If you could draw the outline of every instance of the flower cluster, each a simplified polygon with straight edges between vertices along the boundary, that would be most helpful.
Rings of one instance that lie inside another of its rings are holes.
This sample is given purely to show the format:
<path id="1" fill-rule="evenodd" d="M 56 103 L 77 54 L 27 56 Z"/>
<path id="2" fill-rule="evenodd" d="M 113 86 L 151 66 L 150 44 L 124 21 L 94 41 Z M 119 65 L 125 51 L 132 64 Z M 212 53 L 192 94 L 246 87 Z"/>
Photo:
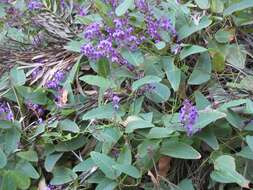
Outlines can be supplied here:
<path id="1" fill-rule="evenodd" d="M 117 7 L 118 3 L 119 5 L 119 0 L 105 0 L 105 2 L 110 4 L 113 8 Z"/>
<path id="2" fill-rule="evenodd" d="M 100 23 L 95 23 L 97 22 L 93 23 L 87 26 L 84 31 L 84 38 L 88 39 L 89 40 L 93 40 L 99 38 L 100 38 L 101 34 L 102 35 L 101 31 L 101 27 L 102 27 Z"/>
<path id="3" fill-rule="evenodd" d="M 119 105 L 120 101 L 120 97 L 116 95 L 113 95 L 112 100 L 112 104 L 114 109 L 117 110 L 119 109 L 120 103 Z"/>
<path id="4" fill-rule="evenodd" d="M 190 101 L 186 99 L 183 103 L 183 107 L 180 110 L 179 117 L 180 121 L 183 125 L 186 130 L 188 136 L 191 136 L 198 131 L 200 130 L 193 127 L 198 117 L 198 112 L 196 108 Z"/>
<path id="5" fill-rule="evenodd" d="M 39 32 L 39 33 L 34 36 L 33 35 L 32 41 L 32 45 L 36 47 L 41 45 L 42 43 L 43 45 L 44 38 L 44 34 L 41 32 Z"/>
<path id="6" fill-rule="evenodd" d="M 59 185 L 60 186 L 52 185 L 48 185 L 46 190 L 62 190 L 63 188 L 63 186 Z"/>
<path id="7" fill-rule="evenodd" d="M 0 103 L 0 116 L 1 116 L 0 118 L 3 118 L 10 121 L 13 120 L 14 120 L 14 116 L 12 111 L 9 106 L 5 103 L 3 102 L 4 103 Z"/>
<path id="8" fill-rule="evenodd" d="M 138 47 L 145 38 L 143 37 L 139 37 L 133 34 L 134 30 L 129 23 L 128 18 L 113 18 L 113 26 L 104 26 L 99 23 L 93 23 L 87 26 L 84 31 L 84 38 L 90 40 L 91 42 L 81 46 L 81 53 L 88 57 L 90 59 L 97 60 L 101 58 L 108 58 L 112 62 L 122 65 L 126 66 L 130 71 L 134 70 L 134 66 L 129 63 L 121 56 L 120 51 L 123 48 L 127 48 L 133 51 Z"/>
<path id="9" fill-rule="evenodd" d="M 36 115 L 40 117 L 43 115 L 44 115 L 45 111 L 42 106 L 37 104 L 33 104 L 33 103 L 29 101 L 27 104 L 26 103 L 28 109 L 32 110 L 35 114 Z"/>
<path id="10" fill-rule="evenodd" d="M 58 71 L 54 74 L 53 79 L 47 82 L 46 87 L 50 89 L 58 89 L 61 82 L 64 80 L 65 76 L 65 72 L 64 71 L 60 71 L 60 70 Z"/>
<path id="11" fill-rule="evenodd" d="M 28 9 L 31 11 L 40 9 L 44 6 L 43 5 L 40 1 L 36 0 L 30 0 L 28 4 Z"/>
<path id="12" fill-rule="evenodd" d="M 147 1 L 145 0 L 135 0 L 135 5 L 139 11 L 143 13 L 145 15 L 145 19 L 147 30 L 147 32 L 151 38 L 157 42 L 161 41 L 161 37 L 160 32 L 163 31 L 171 32 L 172 36 L 177 36 L 176 31 L 171 22 L 169 18 L 164 17 L 158 18 L 160 19 L 155 18 Z"/>
<path id="13" fill-rule="evenodd" d="M 9 4 L 15 1 L 16 0 L 1 0 L 0 3 Z"/>
<path id="14" fill-rule="evenodd" d="M 163 17 L 159 19 L 157 19 L 150 15 L 148 15 L 147 14 L 146 19 L 147 32 L 151 38 L 157 42 L 161 41 L 161 36 L 160 32 L 163 31 L 167 31 L 171 33 L 173 35 L 171 36 L 176 36 L 176 31 L 171 22 L 168 18 Z"/>
<path id="15" fill-rule="evenodd" d="M 21 28 L 19 27 L 22 25 L 21 21 L 23 13 L 18 9 L 11 5 L 12 6 L 9 6 L 5 8 L 6 18 L 6 23 L 11 27 Z"/>
<path id="16" fill-rule="evenodd" d="M 149 12 L 150 10 L 148 2 L 145 0 L 135 0 L 135 5 L 140 12 L 145 13 Z"/>

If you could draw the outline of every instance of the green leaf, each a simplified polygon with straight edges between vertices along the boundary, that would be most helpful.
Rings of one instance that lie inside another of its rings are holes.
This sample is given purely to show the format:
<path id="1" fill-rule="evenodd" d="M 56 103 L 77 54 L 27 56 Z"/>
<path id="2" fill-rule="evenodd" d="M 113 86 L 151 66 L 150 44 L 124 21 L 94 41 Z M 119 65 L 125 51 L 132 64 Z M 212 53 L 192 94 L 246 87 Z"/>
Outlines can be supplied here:
<path id="1" fill-rule="evenodd" d="M 23 159 L 29 161 L 33 162 L 37 162 L 38 160 L 38 156 L 36 152 L 32 150 L 28 150 L 30 151 L 20 152 L 18 152 L 17 155 L 18 156 Z"/>
<path id="2" fill-rule="evenodd" d="M 212 149 L 217 150 L 219 149 L 219 144 L 217 139 L 212 129 L 210 127 L 209 129 L 201 131 L 198 135 L 199 138 L 209 145 Z"/>
<path id="3" fill-rule="evenodd" d="M 130 114 L 135 115 L 136 115 L 141 112 L 142 106 L 144 100 L 144 96 L 142 96 L 133 101 L 131 105 L 130 106 L 129 110 Z"/>
<path id="4" fill-rule="evenodd" d="M 10 74 L 11 81 L 13 86 L 19 86 L 24 85 L 26 81 L 26 77 L 24 71 L 24 70 L 19 69 L 16 67 L 15 67 L 11 69 Z"/>
<path id="5" fill-rule="evenodd" d="M 242 129 L 244 126 L 244 121 L 240 115 L 235 112 L 233 112 L 233 111 L 229 109 L 226 113 L 227 117 L 226 115 L 226 120 L 234 127 L 240 130 L 242 130 Z"/>
<path id="6" fill-rule="evenodd" d="M 27 176 L 33 179 L 37 179 L 41 176 L 39 174 L 33 166 L 32 164 L 26 161 L 25 162 L 21 161 L 23 162 L 19 162 L 16 167 L 16 169 L 20 171 L 21 172 L 22 172 Z"/>
<path id="7" fill-rule="evenodd" d="M 150 122 L 140 118 L 140 117 L 135 116 L 131 116 L 129 117 L 128 117 L 126 121 L 127 125 L 125 131 L 127 133 L 131 133 L 135 130 L 140 129 L 151 128 L 155 126 Z"/>
<path id="8" fill-rule="evenodd" d="M 118 129 L 120 128 L 109 126 L 111 127 L 106 126 L 100 130 L 98 129 L 93 132 L 92 133 L 93 136 L 98 140 L 103 143 L 102 148 L 102 152 L 105 153 L 105 154 L 110 152 L 112 148 L 117 142 L 121 137 L 122 136 L 122 132 Z"/>
<path id="9" fill-rule="evenodd" d="M 198 85 L 208 81 L 211 77 L 211 71 L 212 69 L 210 57 L 208 53 L 204 53 L 202 54 L 201 54 L 195 67 L 192 73 L 189 78 L 188 83 L 188 84 L 193 85 Z"/>
<path id="10" fill-rule="evenodd" d="M 204 9 L 208 9 L 210 6 L 209 0 L 195 0 L 195 2 L 198 6 L 199 8 Z"/>
<path id="11" fill-rule="evenodd" d="M 241 46 L 233 44 L 234 45 L 230 45 L 230 47 L 228 49 L 227 58 L 226 56 L 226 61 L 237 68 L 243 69 L 245 68 L 246 58 L 246 53 L 243 46 Z"/>
<path id="12" fill-rule="evenodd" d="M 144 57 L 142 53 L 140 53 L 142 52 L 138 50 L 134 51 L 134 52 L 127 49 L 123 49 L 121 52 L 122 57 L 125 59 L 131 64 L 135 66 L 139 66 L 144 63 Z"/>
<path id="13" fill-rule="evenodd" d="M 141 176 L 141 174 L 139 170 L 135 167 L 131 165 L 127 164 L 114 164 L 116 165 L 112 165 L 112 169 L 113 168 L 132 177 L 135 178 L 140 178 Z"/>
<path id="14" fill-rule="evenodd" d="M 7 158 L 5 154 L 1 148 L 0 149 L 0 169 L 5 167 L 7 163 Z"/>
<path id="15" fill-rule="evenodd" d="M 61 152 L 66 152 L 75 150 L 80 148 L 83 147 L 86 142 L 86 138 L 83 137 L 85 136 L 80 135 L 79 136 L 68 141 L 64 141 L 60 142 L 56 145 L 55 146 L 55 150 Z"/>
<path id="16" fill-rule="evenodd" d="M 73 169 L 74 172 L 86 172 L 92 169 L 95 165 L 95 164 L 91 158 L 89 158 L 85 160 L 76 165 Z"/>
<path id="17" fill-rule="evenodd" d="M 94 151 L 90 153 L 91 157 L 94 162 L 99 168 L 108 178 L 112 179 L 116 179 L 118 176 L 116 170 L 111 167 L 117 163 L 114 160 L 108 156 L 107 155 L 96 152 L 95 153 Z"/>
<path id="18" fill-rule="evenodd" d="M 30 185 L 30 181 L 29 177 L 25 175 L 21 172 L 17 170 L 13 170 L 9 171 L 9 173 L 10 178 L 12 178 L 15 183 L 17 187 L 23 190 L 24 190 L 28 189 Z"/>
<path id="19" fill-rule="evenodd" d="M 161 154 L 169 156 L 176 158 L 187 159 L 199 159 L 201 158 L 201 154 L 192 147 L 191 146 L 180 142 L 170 141 L 165 141 L 165 143 L 163 143 L 161 148 L 160 151 Z"/>
<path id="20" fill-rule="evenodd" d="M 166 47 L 166 43 L 163 41 L 159 41 L 159 42 L 155 44 L 155 45 L 158 50 L 160 50 Z"/>
<path id="21" fill-rule="evenodd" d="M 10 129 L 11 127 L 15 127 L 15 125 L 12 125 L 14 124 L 10 121 L 2 120 L 0 120 L 0 129 Z"/>
<path id="22" fill-rule="evenodd" d="M 216 32 L 215 35 L 215 39 L 220 43 L 228 43 L 233 35 L 233 33 L 231 33 L 231 31 L 220 30 Z"/>
<path id="23" fill-rule="evenodd" d="M 90 14 L 86 16 L 76 16 L 76 18 L 75 22 L 78 23 L 86 25 L 88 25 L 95 22 L 100 23 L 102 22 L 103 18 L 98 14 Z"/>
<path id="24" fill-rule="evenodd" d="M 80 81 L 81 80 L 91 85 L 97 86 L 103 89 L 113 88 L 115 85 L 112 81 L 103 77 L 95 75 L 87 75 L 80 77 Z"/>
<path id="25" fill-rule="evenodd" d="M 218 72 L 223 72 L 225 68 L 225 56 L 222 52 L 216 51 L 215 51 L 212 57 L 212 67 L 213 71 Z"/>
<path id="26" fill-rule="evenodd" d="M 195 25 L 194 22 L 193 22 L 189 24 L 187 24 L 180 28 L 178 32 L 178 40 L 181 40 L 187 37 L 196 32 L 208 27 L 212 22 L 213 21 L 209 20 L 207 16 L 203 16 L 198 25 Z"/>
<path id="27" fill-rule="evenodd" d="M 226 9 L 224 11 L 223 15 L 226 16 L 230 15 L 235 12 L 243 10 L 249 8 L 253 7 L 253 1 L 251 0 L 241 0 L 237 3 L 234 3 L 231 5 Z"/>
<path id="28" fill-rule="evenodd" d="M 253 160 L 253 152 L 250 148 L 249 146 L 245 146 L 247 147 L 243 147 L 241 151 L 235 154 L 238 156 L 248 159 Z"/>
<path id="29" fill-rule="evenodd" d="M 131 148 L 128 144 L 125 144 L 121 151 L 117 160 L 118 163 L 123 164 L 130 164 L 132 163 L 132 159 Z"/>
<path id="30" fill-rule="evenodd" d="M 45 159 L 44 166 L 46 170 L 46 171 L 51 172 L 53 169 L 57 161 L 62 157 L 63 153 L 54 153 L 52 154 L 48 154 Z"/>
<path id="31" fill-rule="evenodd" d="M 184 47 L 180 53 L 180 59 L 182 60 L 189 56 L 193 54 L 204 52 L 208 51 L 207 50 L 206 48 L 196 45 L 189 45 L 185 47 Z"/>
<path id="32" fill-rule="evenodd" d="M 206 108 L 211 105 L 211 104 L 207 98 L 199 91 L 195 91 L 194 94 L 196 105 L 196 106 L 198 110 L 202 110 Z"/>
<path id="33" fill-rule="evenodd" d="M 107 7 L 107 3 L 106 5 L 103 1 L 99 0 L 95 0 L 94 2 L 97 9 L 98 10 L 104 13 L 105 14 L 107 14 L 109 10 L 108 5 Z"/>
<path id="34" fill-rule="evenodd" d="M 122 135 L 122 132 L 118 129 L 120 128 L 105 125 L 102 129 L 102 127 L 101 125 L 101 129 L 96 129 L 97 131 L 92 132 L 92 135 L 98 140 L 102 142 L 111 142 L 115 143 L 119 140 Z"/>
<path id="35" fill-rule="evenodd" d="M 0 189 L 3 190 L 16 190 L 17 188 L 17 186 L 15 182 L 13 177 L 12 177 L 11 173 L 7 171 L 8 172 L 4 172 L 1 183 Z"/>
<path id="36" fill-rule="evenodd" d="M 129 9 L 132 7 L 133 7 L 134 3 L 134 0 L 125 0 L 120 4 L 119 5 L 116 9 L 115 12 L 117 16 L 121 16 L 125 14 L 128 10 Z"/>
<path id="37" fill-rule="evenodd" d="M 145 93 L 146 97 L 148 97 L 150 100 L 155 102 L 158 103 L 166 102 L 169 98 L 171 94 L 170 89 L 165 85 L 161 83 L 153 83 L 154 89 L 150 90 L 152 91 L 150 92 Z"/>
<path id="38" fill-rule="evenodd" d="M 248 136 L 250 135 L 246 136 L 246 141 L 251 150 L 253 151 L 253 136 Z"/>
<path id="39" fill-rule="evenodd" d="M 215 169 L 211 174 L 211 178 L 216 181 L 223 183 L 236 183 L 242 187 L 249 188 L 249 181 L 236 171 L 235 159 L 231 156 L 227 155 L 221 155 L 223 156 L 219 156 L 214 162 L 214 169 Z"/>
<path id="40" fill-rule="evenodd" d="M 147 137 L 151 139 L 158 139 L 170 137 L 171 135 L 174 131 L 173 129 L 169 128 L 158 127 L 154 127 L 153 129 L 152 127 L 147 136 Z"/>
<path id="41" fill-rule="evenodd" d="M 109 62 L 108 60 L 103 58 L 104 59 L 100 59 L 97 63 L 98 67 L 98 74 L 103 77 L 107 77 L 109 75 L 110 71 L 110 67 Z"/>
<path id="42" fill-rule="evenodd" d="M 61 185 L 67 183 L 68 183 L 75 180 L 78 176 L 70 169 L 65 167 L 56 167 L 53 171 L 53 177 L 50 182 L 51 185 Z"/>
<path id="43" fill-rule="evenodd" d="M 210 124 L 210 123 L 214 122 L 219 119 L 226 117 L 226 114 L 222 112 L 208 108 L 208 109 L 203 110 L 199 111 L 199 116 L 196 122 L 193 127 L 196 128 L 203 128 Z"/>
<path id="44" fill-rule="evenodd" d="M 215 13 L 222 13 L 224 9 L 224 2 L 221 0 L 211 0 L 211 11 Z"/>
<path id="45" fill-rule="evenodd" d="M 225 103 L 221 106 L 219 108 L 220 111 L 225 111 L 230 108 L 236 107 L 247 103 L 247 99 L 236 99 L 238 100 L 233 100 Z"/>
<path id="46" fill-rule="evenodd" d="M 110 119 L 116 116 L 116 114 L 117 114 L 113 108 L 112 104 L 110 103 L 108 104 L 102 105 L 89 111 L 85 113 L 82 117 L 83 120 L 98 119 Z M 120 113 L 119 113 L 120 115 L 122 114 Z"/>
<path id="47" fill-rule="evenodd" d="M 180 85 L 181 77 L 181 70 L 177 67 L 174 65 L 174 59 L 170 57 L 163 57 L 162 59 L 167 78 L 169 81 L 172 87 L 175 92 L 178 91 Z"/>
<path id="48" fill-rule="evenodd" d="M 78 133 L 80 130 L 78 126 L 75 122 L 70 120 L 71 119 L 66 119 L 61 121 L 60 120 L 59 125 L 61 130 L 66 131 L 72 132 L 74 133 Z"/>
<path id="49" fill-rule="evenodd" d="M 187 179 L 184 179 L 181 181 L 180 182 L 178 185 L 178 186 L 180 189 L 181 190 L 195 190 L 193 185 L 192 180 L 185 178 Z"/>
<path id="50" fill-rule="evenodd" d="M 87 42 L 85 40 L 75 41 L 77 40 L 72 40 L 68 42 L 64 47 L 64 49 L 68 50 L 69 51 L 80 53 L 81 46 Z"/>
<path id="51" fill-rule="evenodd" d="M 134 82 L 133 81 L 132 88 L 134 91 L 138 89 L 140 87 L 146 84 L 153 83 L 157 83 L 161 81 L 161 78 L 157 77 L 158 76 L 149 75 L 147 76 L 146 76 Z"/>
<path id="52" fill-rule="evenodd" d="M 2 18 L 6 15 L 5 6 L 2 4 L 0 4 L 0 18 Z"/>
<path id="53" fill-rule="evenodd" d="M 19 132 L 16 128 L 12 128 L 7 130 L 6 131 L 6 132 L 4 136 L 4 142 L 5 142 L 3 146 L 3 149 L 5 153 L 7 156 L 11 153 L 15 152 L 18 147 L 18 144 L 20 140 L 20 136 L 21 136 Z M 15 127 L 17 127 L 16 125 Z"/>
<path id="54" fill-rule="evenodd" d="M 115 181 L 110 179 L 105 178 L 104 180 L 100 181 L 98 185 L 97 185 L 95 190 L 113 190 L 117 187 L 118 183 Z"/>
<path id="55" fill-rule="evenodd" d="M 7 37 L 8 37 L 14 40 L 15 41 L 22 43 L 25 43 L 26 39 L 27 41 L 27 35 L 26 37 L 25 33 L 21 32 L 23 31 L 14 27 L 8 27 L 7 30 Z"/>

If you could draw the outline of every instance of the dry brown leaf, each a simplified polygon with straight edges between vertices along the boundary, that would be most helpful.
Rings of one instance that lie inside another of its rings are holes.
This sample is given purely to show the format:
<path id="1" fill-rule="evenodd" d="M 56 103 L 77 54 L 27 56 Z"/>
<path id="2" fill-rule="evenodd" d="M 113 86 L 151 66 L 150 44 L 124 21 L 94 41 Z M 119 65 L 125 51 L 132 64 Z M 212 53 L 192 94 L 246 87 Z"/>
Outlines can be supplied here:
<path id="1" fill-rule="evenodd" d="M 160 158 L 158 164 L 158 174 L 161 176 L 166 177 L 170 169 L 170 167 L 171 157 L 167 156 L 164 156 Z"/>
<path id="2" fill-rule="evenodd" d="M 38 188 L 37 190 L 47 190 L 47 188 L 48 190 L 47 185 L 45 181 L 45 178 L 43 178 L 39 181 Z"/>
<path id="3" fill-rule="evenodd" d="M 59 97 L 58 104 L 61 106 L 67 105 L 66 104 L 68 100 L 68 91 L 66 89 L 62 89 L 59 94 L 60 94 Z"/>
<path id="4" fill-rule="evenodd" d="M 149 170 L 148 172 L 148 176 L 152 177 L 151 178 L 151 180 L 156 187 L 159 187 L 159 182 L 158 181 L 151 171 Z"/>

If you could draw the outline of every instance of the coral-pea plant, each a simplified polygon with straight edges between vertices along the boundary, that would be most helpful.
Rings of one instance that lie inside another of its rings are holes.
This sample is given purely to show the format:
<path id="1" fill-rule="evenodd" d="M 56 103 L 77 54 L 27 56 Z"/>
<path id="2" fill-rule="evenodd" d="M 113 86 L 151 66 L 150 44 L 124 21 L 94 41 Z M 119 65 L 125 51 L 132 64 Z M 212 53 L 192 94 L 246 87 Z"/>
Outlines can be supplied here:
<path id="1" fill-rule="evenodd" d="M 0 190 L 82 190 L 86 189 L 105 190 L 149 190 L 153 189 L 180 190 L 200 190 L 253 189 L 253 172 L 253 54 L 253 37 L 252 32 L 253 0 L 55 0 L 0 0 Z"/>

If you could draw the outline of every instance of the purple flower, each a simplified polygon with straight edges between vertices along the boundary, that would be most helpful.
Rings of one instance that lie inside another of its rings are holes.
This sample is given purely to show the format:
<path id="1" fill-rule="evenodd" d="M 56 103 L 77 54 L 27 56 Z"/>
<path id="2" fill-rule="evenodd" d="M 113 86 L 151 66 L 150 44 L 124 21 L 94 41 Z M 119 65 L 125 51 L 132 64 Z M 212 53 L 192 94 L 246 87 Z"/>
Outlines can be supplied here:
<path id="1" fill-rule="evenodd" d="M 176 36 L 176 30 L 173 26 L 170 20 L 164 17 L 163 16 L 160 20 L 161 26 L 162 29 L 166 31 L 168 30 L 173 34 L 171 35 Z"/>
<path id="2" fill-rule="evenodd" d="M 118 110 L 120 105 L 119 106 L 120 98 L 120 97 L 116 95 L 113 95 L 112 100 L 112 104 L 114 109 L 117 110 Z"/>
<path id="3" fill-rule="evenodd" d="M 118 0 L 105 0 L 105 2 L 110 4 L 111 6 L 115 8 L 115 6 L 116 8 L 118 4 Z"/>
<path id="4" fill-rule="evenodd" d="M 100 41 L 97 47 L 97 50 L 100 51 L 101 55 L 107 57 L 109 57 L 112 52 L 113 52 L 112 44 L 113 43 L 108 40 L 103 40 L 101 41 Z"/>
<path id="5" fill-rule="evenodd" d="M 84 7 L 80 7 L 82 8 L 79 8 L 78 13 L 79 16 L 85 16 L 87 13 L 87 8 L 85 9 Z"/>
<path id="6" fill-rule="evenodd" d="M 30 1 L 28 5 L 28 9 L 32 11 L 33 10 L 37 10 L 42 8 L 43 6 L 44 5 L 40 2 L 36 0 L 30 0 Z"/>
<path id="7" fill-rule="evenodd" d="M 41 32 L 38 33 L 38 34 L 33 37 L 32 41 L 32 45 L 37 46 L 41 45 L 43 42 L 44 38 L 44 34 Z"/>
<path id="8" fill-rule="evenodd" d="M 10 121 L 14 119 L 14 116 L 11 110 L 7 113 L 6 117 L 7 118 L 5 119 Z"/>
<path id="9" fill-rule="evenodd" d="M 50 81 L 48 81 L 46 85 L 47 88 L 52 89 L 57 89 L 59 85 L 58 81 L 52 80 Z"/>
<path id="10" fill-rule="evenodd" d="M 149 13 L 150 9 L 149 11 L 149 6 L 147 1 L 145 0 L 135 0 L 135 4 L 138 10 L 139 10 L 144 13 Z"/>
<path id="11" fill-rule="evenodd" d="M 61 70 L 57 71 L 54 75 L 53 78 L 46 83 L 46 87 L 50 89 L 55 89 L 55 90 L 59 88 L 60 83 L 64 80 L 65 76 L 65 72 L 63 71 L 59 71 Z"/>
<path id="12" fill-rule="evenodd" d="M 0 3 L 8 4 L 14 2 L 16 0 L 1 0 Z"/>
<path id="13" fill-rule="evenodd" d="M 54 79 L 57 81 L 63 81 L 63 80 L 65 77 L 65 72 L 58 70 L 60 71 L 57 71 L 54 75 Z"/>
<path id="14" fill-rule="evenodd" d="M 96 51 L 93 45 L 89 43 L 90 44 L 86 44 L 81 46 L 81 50 L 80 50 L 82 54 L 83 54 L 89 58 L 91 59 L 95 59 L 96 58 L 95 51 Z"/>
<path id="15" fill-rule="evenodd" d="M 12 111 L 7 104 L 8 103 L 2 102 L 4 103 L 0 103 L 0 115 L 3 115 L 5 119 L 10 121 L 14 120 L 14 115 Z"/>
<path id="16" fill-rule="evenodd" d="M 180 110 L 179 115 L 179 119 L 180 121 L 183 125 L 186 130 L 188 136 L 191 136 L 198 131 L 200 130 L 192 127 L 195 123 L 199 115 L 198 116 L 198 112 L 195 106 L 193 106 L 191 102 L 187 99 L 183 102 L 183 106 Z"/>
<path id="17" fill-rule="evenodd" d="M 160 41 L 161 39 L 161 35 L 160 37 L 159 30 L 160 24 L 159 20 L 154 19 L 152 16 L 148 16 L 147 18 L 146 16 L 147 28 L 147 32 L 151 38 L 157 41 Z"/>
<path id="18" fill-rule="evenodd" d="M 60 5 L 63 10 L 66 6 L 65 0 L 60 0 Z"/>
<path id="19" fill-rule="evenodd" d="M 37 67 L 36 70 L 35 68 L 31 74 L 32 79 L 35 79 L 41 71 L 42 69 L 42 67 Z"/>
<path id="20" fill-rule="evenodd" d="M 37 116 L 40 116 L 44 115 L 44 110 L 41 105 L 35 104 L 31 103 L 33 102 L 28 101 L 26 104 L 28 109 L 33 111 Z"/>
<path id="21" fill-rule="evenodd" d="M 97 23 L 93 23 L 89 25 L 85 28 L 84 33 L 84 37 L 89 40 L 91 40 L 101 37 L 102 33 L 101 32 L 101 24 Z"/>

